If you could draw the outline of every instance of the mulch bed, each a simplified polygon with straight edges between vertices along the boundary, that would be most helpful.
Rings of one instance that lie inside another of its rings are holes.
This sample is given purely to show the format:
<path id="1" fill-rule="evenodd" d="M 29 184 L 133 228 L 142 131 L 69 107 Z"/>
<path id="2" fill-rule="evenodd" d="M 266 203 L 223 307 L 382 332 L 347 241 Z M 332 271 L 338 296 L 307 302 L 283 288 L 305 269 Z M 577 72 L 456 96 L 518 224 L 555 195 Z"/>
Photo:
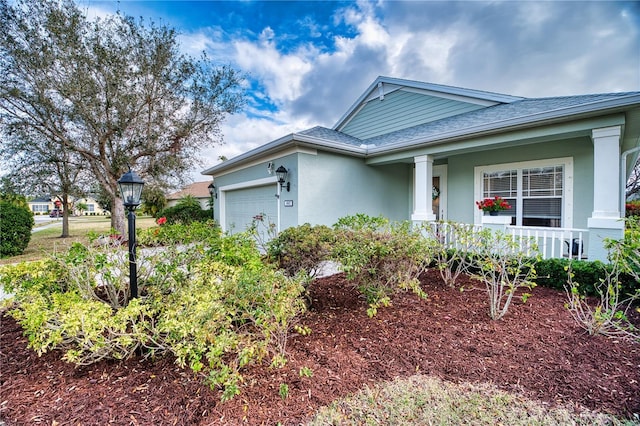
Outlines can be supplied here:
<path id="1" fill-rule="evenodd" d="M 340 274 L 316 280 L 311 286 L 313 307 L 300 322 L 313 330 L 310 336 L 292 335 L 287 346 L 288 362 L 281 370 L 255 366 L 246 371 L 241 395 L 226 403 L 219 403 L 219 394 L 210 390 L 189 371 L 178 368 L 168 357 L 153 362 L 136 359 L 119 362 L 103 362 L 87 367 L 76 367 L 60 360 L 60 353 L 47 353 L 40 357 L 28 349 L 20 327 L 8 316 L 3 316 L 0 325 L 0 417 L 8 425 L 145 425 L 274 424 L 295 425 L 304 423 L 319 407 L 368 385 L 418 373 L 431 375 L 454 382 L 489 382 L 501 388 L 553 405 L 558 403 L 581 406 L 626 417 L 640 412 L 640 345 L 601 336 L 589 337 L 572 320 L 564 305 L 566 296 L 560 291 L 537 287 L 527 303 L 515 301 L 506 317 L 499 321 L 489 320 L 485 292 L 467 278 L 460 281 L 466 291 L 445 287 L 436 272 L 431 271 L 423 277 L 423 285 L 430 298 L 421 300 L 411 293 L 396 295 L 391 307 L 380 309 L 376 317 L 368 318 L 364 301 Z M 283 382 L 289 385 L 288 398 L 282 399 L 278 390 Z M 300 367 L 309 367 L 313 372 L 313 377 L 300 377 Z"/>

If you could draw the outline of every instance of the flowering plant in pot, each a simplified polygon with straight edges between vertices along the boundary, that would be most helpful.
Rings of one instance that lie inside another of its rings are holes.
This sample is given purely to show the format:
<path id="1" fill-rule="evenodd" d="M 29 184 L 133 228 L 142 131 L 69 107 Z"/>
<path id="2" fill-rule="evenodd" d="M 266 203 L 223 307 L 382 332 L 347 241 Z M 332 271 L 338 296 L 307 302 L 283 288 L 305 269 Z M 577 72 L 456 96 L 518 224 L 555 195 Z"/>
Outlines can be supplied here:
<path id="1" fill-rule="evenodd" d="M 508 202 L 501 197 L 497 196 L 491 198 L 486 198 L 482 200 L 476 202 L 477 207 L 484 212 L 489 212 L 490 215 L 496 215 L 500 211 L 510 209 L 511 207 Z"/>

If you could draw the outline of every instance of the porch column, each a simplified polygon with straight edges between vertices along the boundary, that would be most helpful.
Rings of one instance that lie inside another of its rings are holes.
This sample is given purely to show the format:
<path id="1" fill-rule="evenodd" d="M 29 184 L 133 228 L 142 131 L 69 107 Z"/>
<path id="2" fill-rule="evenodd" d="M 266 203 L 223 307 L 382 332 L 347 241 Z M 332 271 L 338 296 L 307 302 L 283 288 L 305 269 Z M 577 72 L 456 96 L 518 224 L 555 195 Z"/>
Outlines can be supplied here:
<path id="1" fill-rule="evenodd" d="M 414 210 L 411 217 L 412 221 L 435 221 L 437 216 L 433 213 L 432 204 L 433 166 L 433 157 L 427 155 L 414 157 L 415 168 L 414 179 Z"/>
<path id="2" fill-rule="evenodd" d="M 594 187 L 592 216 L 588 218 L 589 238 L 588 260 L 599 260 L 606 261 L 607 253 L 602 244 L 605 238 L 621 239 L 624 234 L 624 225 L 619 207 L 620 203 L 620 148 L 621 126 L 606 127 L 592 130 L 592 137 L 594 149 Z"/>

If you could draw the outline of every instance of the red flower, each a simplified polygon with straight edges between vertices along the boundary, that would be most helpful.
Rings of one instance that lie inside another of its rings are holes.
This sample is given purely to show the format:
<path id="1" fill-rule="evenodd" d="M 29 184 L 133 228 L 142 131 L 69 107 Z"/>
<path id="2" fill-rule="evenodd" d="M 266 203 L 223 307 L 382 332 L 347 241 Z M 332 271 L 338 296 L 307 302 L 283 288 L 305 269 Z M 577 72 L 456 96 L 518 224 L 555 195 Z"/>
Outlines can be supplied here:
<path id="1" fill-rule="evenodd" d="M 480 201 L 475 202 L 478 208 L 483 211 L 499 211 L 504 210 L 512 208 L 511 207 L 508 202 L 501 197 L 496 196 L 493 198 L 486 198 Z"/>
<path id="2" fill-rule="evenodd" d="M 157 222 L 157 224 L 161 226 L 167 222 L 167 221 L 166 217 L 161 217 L 159 218 L 158 218 L 156 222 Z"/>

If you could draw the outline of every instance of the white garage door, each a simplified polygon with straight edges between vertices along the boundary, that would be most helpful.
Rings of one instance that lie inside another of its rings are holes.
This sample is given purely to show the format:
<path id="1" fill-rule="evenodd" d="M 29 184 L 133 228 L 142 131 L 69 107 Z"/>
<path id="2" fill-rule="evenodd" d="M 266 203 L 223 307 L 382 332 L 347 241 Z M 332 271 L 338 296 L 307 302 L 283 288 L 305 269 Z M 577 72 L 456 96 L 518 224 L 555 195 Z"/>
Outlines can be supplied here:
<path id="1" fill-rule="evenodd" d="M 231 233 L 241 232 L 246 230 L 256 216 L 262 215 L 264 226 L 259 227 L 264 230 L 269 224 L 277 225 L 277 199 L 275 196 L 277 189 L 276 184 L 256 187 L 246 188 L 228 191 L 225 194 L 225 229 Z"/>

